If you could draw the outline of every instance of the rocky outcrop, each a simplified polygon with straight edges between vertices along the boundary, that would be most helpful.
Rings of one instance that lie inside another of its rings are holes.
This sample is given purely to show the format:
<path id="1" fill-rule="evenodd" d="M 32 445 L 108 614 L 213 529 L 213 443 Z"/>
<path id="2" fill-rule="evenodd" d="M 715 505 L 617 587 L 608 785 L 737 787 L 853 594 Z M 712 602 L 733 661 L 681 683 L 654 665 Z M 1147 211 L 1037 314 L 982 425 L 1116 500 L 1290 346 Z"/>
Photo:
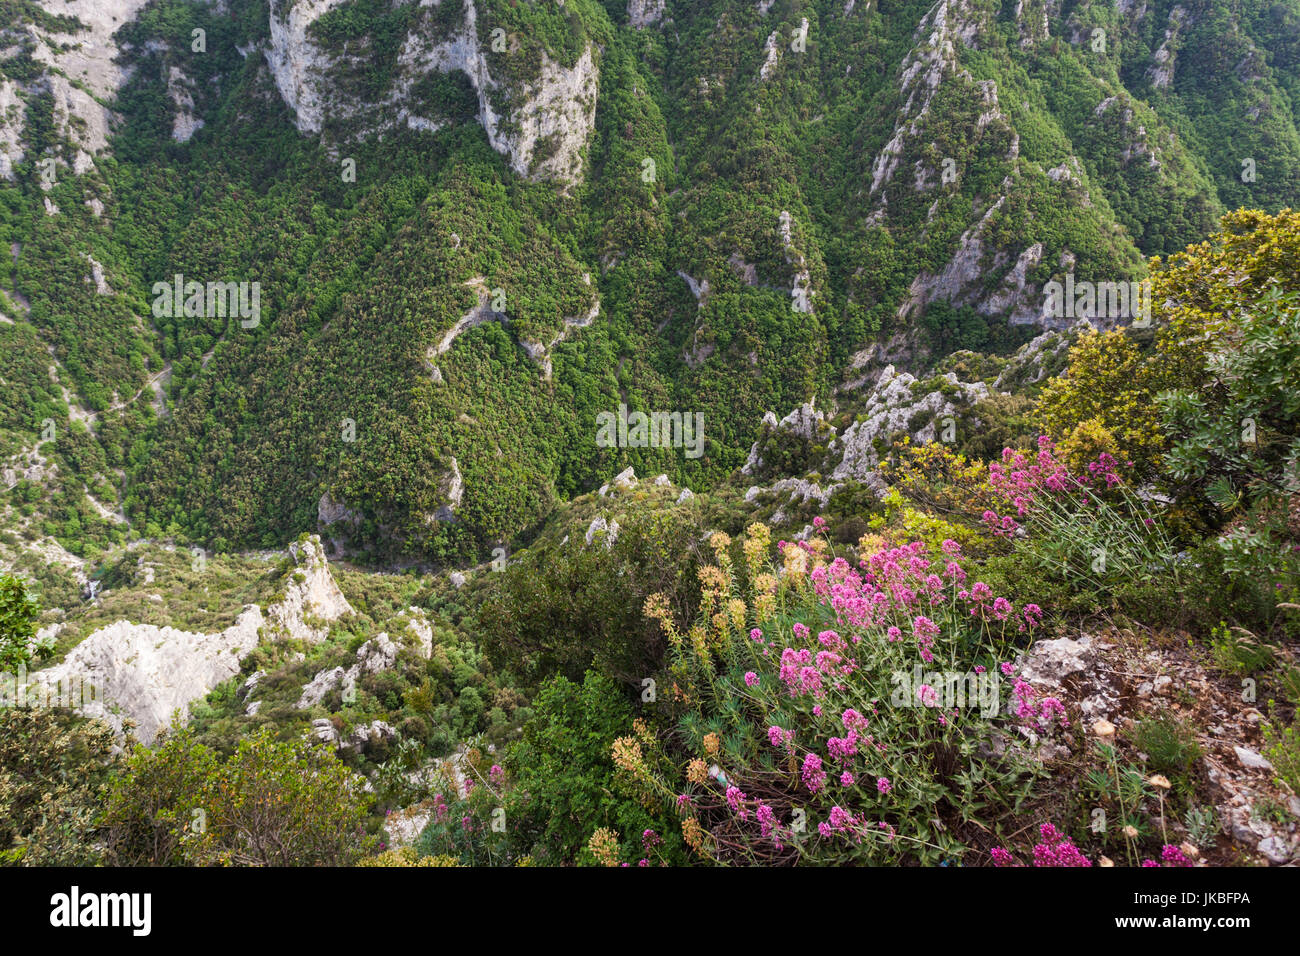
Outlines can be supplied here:
<path id="1" fill-rule="evenodd" d="M 25 100 L 20 96 L 18 84 L 12 80 L 5 78 L 0 80 L 0 179 L 11 180 L 15 178 L 14 164 L 21 162 L 25 154 L 22 137 L 25 126 Z"/>
<path id="2" fill-rule="evenodd" d="M 826 423 L 824 413 L 815 408 L 815 400 L 811 400 L 791 412 L 779 422 L 771 411 L 764 414 L 763 423 L 767 428 L 769 434 L 753 443 L 745 464 L 740 468 L 743 475 L 752 475 L 762 468 L 764 463 L 761 456 L 761 445 L 771 432 L 782 431 L 800 439 L 809 440 L 835 437 L 835 428 Z"/>
<path id="3" fill-rule="evenodd" d="M 920 394 L 916 377 L 888 366 L 882 372 L 867 397 L 865 410 L 831 446 L 831 452 L 839 456 L 839 461 L 831 473 L 833 479 L 878 482 L 876 471 L 880 460 L 876 442 L 888 442 L 899 433 L 908 434 L 915 442 L 924 443 L 939 439 L 943 420 L 950 418 L 955 421 L 960 412 L 991 393 L 984 383 L 960 383 L 952 372 L 944 376 L 946 386 Z"/>
<path id="4" fill-rule="evenodd" d="M 289 553 L 295 565 L 288 575 L 288 584 L 282 598 L 268 610 L 267 623 L 272 636 L 318 643 L 327 637 L 329 623 L 345 615 L 353 613 L 353 609 L 339 589 L 330 572 L 319 537 L 314 535 L 290 545 Z"/>
<path id="5" fill-rule="evenodd" d="M 572 184 L 582 180 L 583 150 L 594 127 L 599 75 L 595 47 L 589 43 L 571 66 L 562 65 L 543 50 L 535 76 L 513 80 L 494 74 L 489 54 L 491 39 L 479 36 L 478 11 L 473 0 L 424 0 L 422 14 L 402 44 L 390 86 L 377 101 L 368 102 L 344 86 L 349 67 L 365 66 L 365 55 L 329 52 L 313 40 L 311 26 L 343 0 L 272 0 L 270 15 L 271 42 L 265 56 L 275 82 L 301 133 L 320 135 L 328 120 L 351 124 L 355 136 L 368 136 L 401 125 L 412 129 L 437 130 L 445 120 L 422 112 L 423 106 L 413 92 L 420 80 L 431 73 L 465 73 L 478 99 L 478 118 L 491 144 L 520 176 Z M 441 6 L 464 2 L 455 26 L 448 29 Z"/>
<path id="6" fill-rule="evenodd" d="M 1045 378 L 1059 373 L 1067 360 L 1069 348 L 1077 338 L 1079 331 L 1090 326 L 1087 320 L 1080 319 L 1069 329 L 1062 331 L 1048 330 L 1023 345 L 1010 357 L 993 384 L 994 389 L 1000 391 L 1015 391 L 1036 383 Z"/>
<path id="7" fill-rule="evenodd" d="M 629 25 L 636 29 L 641 29 L 658 24 L 664 18 L 666 0 L 628 0 L 627 11 Z"/>
<path id="8" fill-rule="evenodd" d="M 176 110 L 173 117 L 172 138 L 179 143 L 187 143 L 198 130 L 204 126 L 204 121 L 194 115 L 194 102 L 191 90 L 193 85 L 191 80 L 178 68 L 173 66 L 168 69 L 167 78 L 167 92 Z"/>
<path id="9" fill-rule="evenodd" d="M 611 482 L 601 486 L 598 492 L 600 497 L 605 497 L 613 490 L 629 491 L 637 487 L 638 481 L 633 468 L 629 466 L 617 475 Z"/>
<path id="10" fill-rule="evenodd" d="M 310 641 L 323 640 L 330 622 L 353 611 L 330 575 L 318 538 L 312 537 L 289 548 L 296 562 L 281 599 L 264 613 L 258 605 L 247 605 L 233 624 L 220 632 L 207 634 L 121 620 L 90 633 L 60 664 L 32 675 L 31 683 L 51 686 L 76 682 L 95 688 L 94 698 L 77 709 L 89 716 L 101 717 L 121 735 L 126 718 L 134 722 L 136 737 L 151 744 L 177 713 L 184 722 L 190 704 L 239 672 L 241 659 L 265 637 L 291 637 Z M 256 687 L 256 680 L 244 683 L 245 697 Z"/>
<path id="11" fill-rule="evenodd" d="M 585 534 L 585 544 L 590 546 L 597 541 L 603 541 L 604 545 L 607 550 L 613 547 L 617 540 L 619 529 L 617 521 L 611 520 L 607 521 L 605 517 L 599 516 L 592 520 Z"/>
<path id="12" fill-rule="evenodd" d="M 258 605 L 246 606 L 234 625 L 216 634 L 204 634 L 119 620 L 90 634 L 60 664 L 33 675 L 33 683 L 52 686 L 77 680 L 96 689 L 96 698 L 78 709 L 87 716 L 102 718 L 121 735 L 126 717 L 135 723 L 135 736 L 148 745 L 178 714 L 182 722 L 188 717 L 188 705 L 240 671 L 240 659 L 257 645 L 264 618 Z"/>
<path id="13" fill-rule="evenodd" d="M 24 98 L 47 93 L 52 99 L 54 132 L 71 144 L 70 164 L 77 175 L 90 170 L 93 157 L 105 149 L 118 119 L 109 105 L 129 75 L 129 70 L 117 62 L 119 48 L 113 34 L 135 17 L 147 0 L 64 0 L 58 4 L 43 4 L 53 16 L 34 23 L 23 18 L 16 24 L 0 25 L 0 46 L 7 47 L 14 41 L 29 48 L 37 69 L 30 79 L 0 81 L 0 178 L 13 179 L 13 164 L 23 159 L 25 149 L 22 139 L 26 126 Z"/>
<path id="14" fill-rule="evenodd" d="M 1181 4 L 1171 8 L 1163 41 L 1153 55 L 1153 65 L 1147 70 L 1147 77 L 1155 89 L 1166 89 L 1171 85 L 1174 75 L 1177 58 L 1177 48 L 1180 34 L 1187 24 L 1187 11 Z"/>
<path id="15" fill-rule="evenodd" d="M 396 662 L 398 649 L 386 633 L 381 633 L 357 649 L 355 662 L 347 668 L 341 666 L 320 671 L 305 685 L 296 705 L 297 709 L 308 709 L 321 703 L 329 692 L 336 689 L 347 690 L 355 687 L 358 681 L 366 675 L 378 673 L 392 668 Z"/>

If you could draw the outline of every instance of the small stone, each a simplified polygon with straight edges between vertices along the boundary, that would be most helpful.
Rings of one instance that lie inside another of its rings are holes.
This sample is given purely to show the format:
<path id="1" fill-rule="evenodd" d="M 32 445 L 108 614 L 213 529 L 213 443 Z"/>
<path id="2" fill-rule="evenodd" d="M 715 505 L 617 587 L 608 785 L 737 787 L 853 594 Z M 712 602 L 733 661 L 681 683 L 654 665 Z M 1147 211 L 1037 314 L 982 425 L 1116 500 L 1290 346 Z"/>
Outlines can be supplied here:
<path id="1" fill-rule="evenodd" d="M 1260 841 L 1257 847 L 1257 851 L 1266 857 L 1273 863 L 1281 864 L 1286 862 L 1291 855 L 1285 843 L 1278 836 L 1271 836 Z"/>
<path id="2" fill-rule="evenodd" d="M 1257 769 L 1270 771 L 1274 768 L 1268 760 L 1258 753 L 1250 749 L 1239 746 L 1234 746 L 1234 751 L 1238 759 L 1242 765 L 1250 769 Z"/>

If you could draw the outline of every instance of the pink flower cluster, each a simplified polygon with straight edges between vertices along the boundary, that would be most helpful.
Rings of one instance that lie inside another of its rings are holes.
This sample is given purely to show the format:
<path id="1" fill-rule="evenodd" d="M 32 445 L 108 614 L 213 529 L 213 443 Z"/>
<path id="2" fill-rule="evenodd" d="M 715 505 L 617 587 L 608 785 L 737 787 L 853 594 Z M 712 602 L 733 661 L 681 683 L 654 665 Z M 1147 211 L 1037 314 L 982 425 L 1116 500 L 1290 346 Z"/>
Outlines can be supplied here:
<path id="1" fill-rule="evenodd" d="M 1118 462 L 1114 457 L 1104 452 L 1086 466 L 1087 475 L 1075 475 L 1055 457 L 1051 439 L 1044 435 L 1037 438 L 1038 452 L 1031 458 L 1024 453 L 1008 448 L 1003 449 L 1001 463 L 991 463 L 989 467 L 990 486 L 1008 501 L 1021 520 L 1030 515 L 1036 499 L 1041 495 L 1068 492 L 1091 487 L 1113 488 L 1122 482 L 1117 470 Z M 982 514 L 983 521 L 996 535 L 1013 536 L 1020 528 L 1020 523 L 1009 514 L 1000 515 L 990 509 Z"/>
<path id="2" fill-rule="evenodd" d="M 1068 837 L 1062 834 L 1050 823 L 1043 823 L 1040 828 L 1041 841 L 1033 849 L 1034 867 L 1090 867 L 1093 865 L 1072 842 Z M 995 865 L 1000 867 L 1020 865 L 1008 851 L 1001 847 L 996 847 L 989 851 Z"/>
<path id="3" fill-rule="evenodd" d="M 1192 863 L 1177 845 L 1165 844 L 1162 848 L 1161 858 L 1163 862 L 1159 863 L 1151 859 L 1143 860 L 1141 867 L 1193 867 Z"/>
<path id="4" fill-rule="evenodd" d="M 1013 694 L 1017 701 L 1016 714 L 1024 724 L 1038 731 L 1047 731 L 1055 720 L 1063 727 L 1068 726 L 1068 720 L 1064 706 L 1058 698 L 1049 696 L 1039 698 L 1038 693 L 1029 683 L 1018 677 L 1013 686 Z"/>

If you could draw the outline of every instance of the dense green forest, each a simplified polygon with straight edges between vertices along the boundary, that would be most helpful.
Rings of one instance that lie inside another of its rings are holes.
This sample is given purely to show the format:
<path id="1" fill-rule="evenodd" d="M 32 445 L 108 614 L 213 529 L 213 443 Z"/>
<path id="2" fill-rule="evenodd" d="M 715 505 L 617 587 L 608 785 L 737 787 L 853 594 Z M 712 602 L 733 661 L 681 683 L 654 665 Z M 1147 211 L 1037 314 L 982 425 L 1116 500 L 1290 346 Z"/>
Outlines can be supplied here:
<path id="1" fill-rule="evenodd" d="M 623 3 L 339 4 L 311 25 L 308 38 L 338 62 L 328 90 L 342 103 L 409 98 L 437 129 L 366 133 L 365 118 L 339 105 L 317 136 L 298 133 L 262 56 L 275 6 L 239 0 L 220 10 L 174 0 L 154 0 L 117 33 L 131 76 L 117 98 L 122 122 L 93 170 L 75 177 L 48 98 L 26 96 L 26 155 L 0 190 L 1 228 L 17 253 L 6 262 L 4 443 L 12 452 L 37 445 L 57 467 L 34 527 L 83 555 L 136 535 L 177 534 L 216 550 L 274 546 L 316 525 L 324 493 L 356 514 L 346 535 L 355 553 L 457 564 L 531 533 L 558 502 L 596 487 L 627 465 L 705 490 L 743 463 L 762 414 L 831 395 L 863 348 L 902 334 L 930 361 L 958 348 L 1008 352 L 1034 332 L 1006 318 L 1020 303 L 998 292 L 1018 264 L 1031 293 L 1070 267 L 1082 280 L 1142 277 L 1147 256 L 1168 254 L 1207 234 L 1224 208 L 1294 205 L 1300 167 L 1293 88 L 1300 19 L 1288 4 L 1157 4 L 1138 21 L 1094 4 L 1068 4 L 1052 14 L 1007 3 L 777 3 L 767 12 L 733 1 L 670 5 L 662 23 L 633 30 Z M 474 21 L 494 83 L 487 104 L 506 119 L 549 63 L 570 68 L 589 47 L 598 63 L 598 95 L 580 183 L 566 189 L 520 177 L 489 143 L 466 72 L 430 72 L 412 86 L 401 80 L 407 34 L 451 35 Z M 707 453 L 694 460 L 671 448 L 597 448 L 595 416 L 626 406 L 703 414 Z M 261 284 L 260 323 L 151 314 L 152 285 L 175 277 Z M 172 138 L 173 94 L 165 78 L 181 70 L 202 127 L 184 144 Z M 488 292 L 496 319 L 464 330 L 443 354 L 433 351 Z M 976 237 L 977 282 L 944 273 Z M 50 17 L 31 2 L 14 4 L 15 27 Z M 42 180 L 41 156 L 59 159 L 54 185 Z M 86 280 L 93 258 L 112 293 Z M 775 37 L 775 67 L 763 76 L 768 36 Z M 21 79 L 21 49 L 0 70 Z M 197 28 L 206 32 L 202 54 L 185 42 Z M 454 458 L 464 493 L 450 502 Z M 1170 83 L 1154 67 L 1175 62 Z M 939 292 L 913 294 L 939 276 Z"/>

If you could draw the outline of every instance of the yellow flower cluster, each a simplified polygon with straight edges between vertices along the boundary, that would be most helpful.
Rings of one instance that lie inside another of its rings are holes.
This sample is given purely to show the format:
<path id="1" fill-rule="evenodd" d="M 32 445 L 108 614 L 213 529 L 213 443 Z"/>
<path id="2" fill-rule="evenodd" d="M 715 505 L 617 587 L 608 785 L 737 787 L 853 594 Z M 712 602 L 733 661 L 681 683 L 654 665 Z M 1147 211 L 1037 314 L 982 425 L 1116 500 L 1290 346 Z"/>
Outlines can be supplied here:
<path id="1" fill-rule="evenodd" d="M 603 827 L 596 830 L 592 835 L 587 845 L 588 849 L 600 864 L 607 867 L 615 867 L 619 866 L 618 854 L 619 850 L 617 832 Z"/>
<path id="2" fill-rule="evenodd" d="M 616 766 L 633 776 L 638 776 L 644 765 L 643 753 L 637 740 L 632 737 L 619 737 L 612 744 L 612 757 Z"/>
<path id="3" fill-rule="evenodd" d="M 746 536 L 742 546 L 747 568 L 752 579 L 756 579 L 767 562 L 771 541 L 771 532 L 767 526 L 759 522 L 754 522 L 746 530 Z"/>
<path id="4" fill-rule="evenodd" d="M 705 850 L 705 834 L 699 822 L 694 816 L 684 818 L 682 825 L 682 831 L 684 842 L 696 852 L 702 855 Z"/>
<path id="5" fill-rule="evenodd" d="M 668 605 L 667 597 L 661 593 L 656 593 L 648 596 L 643 606 L 643 612 L 648 618 L 658 621 L 670 643 L 674 649 L 680 651 L 681 636 L 677 629 Z"/>
<path id="6" fill-rule="evenodd" d="M 708 768 L 706 763 L 702 759 L 695 758 L 688 763 L 686 774 L 689 782 L 699 785 L 704 785 L 708 780 Z"/>

